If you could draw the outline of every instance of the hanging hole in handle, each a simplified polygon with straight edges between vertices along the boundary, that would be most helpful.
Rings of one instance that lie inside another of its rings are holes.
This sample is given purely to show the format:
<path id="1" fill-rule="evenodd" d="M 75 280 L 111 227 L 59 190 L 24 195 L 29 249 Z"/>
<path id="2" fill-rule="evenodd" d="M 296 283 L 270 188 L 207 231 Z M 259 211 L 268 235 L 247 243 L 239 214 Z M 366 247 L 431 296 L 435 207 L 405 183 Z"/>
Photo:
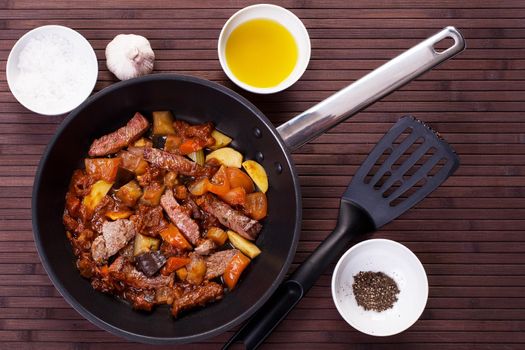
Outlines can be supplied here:
<path id="1" fill-rule="evenodd" d="M 454 46 L 456 42 L 454 38 L 450 36 L 447 36 L 439 41 L 433 45 L 434 52 L 438 54 L 442 54 Z"/>

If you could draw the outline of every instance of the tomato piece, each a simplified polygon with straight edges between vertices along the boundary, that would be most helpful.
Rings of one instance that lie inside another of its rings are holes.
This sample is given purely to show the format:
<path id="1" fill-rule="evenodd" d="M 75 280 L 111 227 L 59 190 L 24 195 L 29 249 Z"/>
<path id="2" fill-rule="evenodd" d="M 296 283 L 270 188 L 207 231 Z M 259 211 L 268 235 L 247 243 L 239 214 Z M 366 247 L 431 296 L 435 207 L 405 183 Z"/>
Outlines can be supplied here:
<path id="1" fill-rule="evenodd" d="M 202 179 L 197 181 L 188 186 L 188 189 L 192 195 L 196 196 L 200 196 L 208 192 L 209 181 L 206 177 Z"/>
<path id="2" fill-rule="evenodd" d="M 175 257 L 170 257 L 167 261 L 165 266 L 163 268 L 163 274 L 168 274 L 168 275 L 183 267 L 187 265 L 192 260 L 189 258 L 181 257 L 177 257 L 173 256 Z"/>
<path id="3" fill-rule="evenodd" d="M 247 195 L 246 198 L 245 210 L 248 215 L 254 219 L 258 220 L 262 219 L 267 216 L 267 199 L 266 195 L 262 192 L 256 192 Z"/>
<path id="4" fill-rule="evenodd" d="M 225 195 L 220 196 L 220 198 L 224 200 L 227 203 L 231 205 L 240 205 L 244 206 L 246 202 L 246 192 L 244 188 L 242 187 L 236 187 L 227 192 Z"/>
<path id="5" fill-rule="evenodd" d="M 201 150 L 204 146 L 200 140 L 196 139 L 187 139 L 179 146 L 179 150 L 181 154 L 185 155 Z"/>
<path id="6" fill-rule="evenodd" d="M 237 168 L 228 167 L 226 170 L 228 178 L 231 188 L 240 187 L 244 188 L 246 193 L 250 193 L 254 192 L 255 188 L 254 184 L 252 180 L 246 173 L 241 170 Z"/>
<path id="7" fill-rule="evenodd" d="M 242 273 L 249 264 L 251 260 L 239 251 L 230 261 L 227 266 L 223 275 L 224 282 L 228 287 L 231 291 L 235 287 Z"/>
<path id="8" fill-rule="evenodd" d="M 103 180 L 107 182 L 114 182 L 117 176 L 118 169 L 122 161 L 118 156 L 117 158 L 86 158 L 85 163 L 86 173 L 96 180 Z"/>
<path id="9" fill-rule="evenodd" d="M 177 227 L 170 223 L 168 227 L 160 232 L 160 235 L 165 242 L 171 245 L 176 248 L 181 249 L 188 249 L 188 250 L 192 248 L 191 244 L 189 243 Z"/>
<path id="10" fill-rule="evenodd" d="M 212 178 L 207 187 L 208 191 L 220 196 L 225 194 L 230 191 L 230 184 L 226 172 L 226 167 L 222 165 Z"/>

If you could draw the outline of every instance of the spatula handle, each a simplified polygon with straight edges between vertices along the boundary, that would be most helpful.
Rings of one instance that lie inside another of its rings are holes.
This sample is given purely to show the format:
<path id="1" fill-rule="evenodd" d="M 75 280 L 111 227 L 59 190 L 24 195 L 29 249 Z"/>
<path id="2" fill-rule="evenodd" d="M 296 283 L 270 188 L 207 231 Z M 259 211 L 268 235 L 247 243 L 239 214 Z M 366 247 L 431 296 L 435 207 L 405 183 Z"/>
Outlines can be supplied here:
<path id="1" fill-rule="evenodd" d="M 365 211 L 353 202 L 342 199 L 339 214 L 337 227 L 297 269 L 287 281 L 283 282 L 272 296 L 238 332 L 222 348 L 226 349 L 235 342 L 242 341 L 247 349 L 256 349 L 270 334 L 273 330 L 288 314 L 301 299 L 330 264 L 344 252 L 351 240 L 361 234 L 375 231 L 375 227 L 371 218 Z"/>
<path id="2" fill-rule="evenodd" d="M 464 50 L 465 42 L 459 31 L 453 27 L 447 27 L 436 34 L 401 54 L 345 88 L 280 126 L 276 128 L 291 152 L 353 115 L 436 66 Z M 436 49 L 436 44 L 447 38 L 451 38 L 454 44 L 442 51 Z"/>

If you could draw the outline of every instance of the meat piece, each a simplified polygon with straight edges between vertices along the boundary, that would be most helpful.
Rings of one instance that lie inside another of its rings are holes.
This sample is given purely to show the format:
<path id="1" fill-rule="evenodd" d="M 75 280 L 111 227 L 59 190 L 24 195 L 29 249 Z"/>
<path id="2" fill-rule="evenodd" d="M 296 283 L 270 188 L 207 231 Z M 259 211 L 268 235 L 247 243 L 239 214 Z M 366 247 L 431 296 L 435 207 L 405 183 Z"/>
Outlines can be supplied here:
<path id="1" fill-rule="evenodd" d="M 149 127 L 149 123 L 146 118 L 137 112 L 131 120 L 126 125 L 111 133 L 103 136 L 93 142 L 89 150 L 89 156 L 93 157 L 98 156 L 102 156 L 115 153 L 137 140 Z"/>
<path id="2" fill-rule="evenodd" d="M 200 220 L 204 217 L 203 216 L 199 206 L 190 198 L 187 198 L 184 204 L 184 206 L 190 210 L 191 212 L 191 216 L 195 219 Z"/>
<path id="3" fill-rule="evenodd" d="M 112 277 L 125 283 L 131 287 L 139 289 L 155 289 L 172 285 L 173 281 L 173 275 L 166 276 L 160 275 L 155 277 L 149 278 L 144 274 L 136 269 L 131 263 L 131 262 L 120 256 L 109 266 L 109 273 Z"/>
<path id="4" fill-rule="evenodd" d="M 132 221 L 125 219 L 121 219 L 113 222 L 105 222 L 102 226 L 102 235 L 98 236 L 93 242 L 91 249 L 92 256 L 95 261 L 99 263 L 113 255 L 126 246 L 129 241 L 136 235 L 136 231 Z"/>
<path id="5" fill-rule="evenodd" d="M 147 236 L 154 237 L 158 236 L 159 232 L 166 228 L 168 226 L 168 222 L 164 218 L 162 207 L 158 206 L 152 207 L 145 205 L 140 204 L 136 212 L 136 214 L 131 216 L 130 219 L 134 224 L 137 231 L 142 234 Z"/>
<path id="6" fill-rule="evenodd" d="M 188 287 L 181 297 L 174 300 L 171 311 L 173 316 L 177 317 L 181 311 L 188 310 L 199 306 L 203 306 L 208 303 L 213 302 L 222 298 L 224 292 L 222 286 L 216 283 L 212 282 L 206 282 L 203 284 L 198 286 L 192 287 Z"/>
<path id="7" fill-rule="evenodd" d="M 255 240 L 262 227 L 262 226 L 259 222 L 244 215 L 231 207 L 214 196 L 208 193 L 204 198 L 201 205 L 204 210 L 218 219 L 220 223 L 241 235 L 245 238 L 251 240 Z"/>
<path id="8" fill-rule="evenodd" d="M 124 292 L 122 296 L 131 303 L 134 309 L 138 310 L 151 311 L 155 303 L 155 291 L 151 290 L 144 290 L 138 291 L 133 289 L 129 289 Z"/>
<path id="9" fill-rule="evenodd" d="M 193 162 L 182 156 L 174 154 L 154 148 L 145 148 L 143 154 L 146 161 L 153 165 L 167 170 L 176 172 L 179 174 L 190 176 L 210 176 L 213 170 L 211 167 L 204 167 L 194 162 Z"/>
<path id="10" fill-rule="evenodd" d="M 194 250 L 197 254 L 202 255 L 209 255 L 211 251 L 217 248 L 217 246 L 212 240 L 208 239 L 206 239 L 196 247 L 195 248 Z"/>
<path id="11" fill-rule="evenodd" d="M 185 236 L 193 245 L 197 245 L 200 236 L 199 232 L 199 228 L 197 224 L 183 209 L 176 200 L 173 195 L 172 190 L 168 189 L 163 195 L 160 200 L 161 205 L 164 209 L 170 219 L 173 223 Z"/>
<path id="12" fill-rule="evenodd" d="M 230 249 L 218 252 L 217 252 L 209 256 L 206 260 L 206 264 L 207 268 L 206 272 L 205 279 L 209 280 L 223 275 L 226 268 L 231 260 L 239 250 L 235 249 Z"/>

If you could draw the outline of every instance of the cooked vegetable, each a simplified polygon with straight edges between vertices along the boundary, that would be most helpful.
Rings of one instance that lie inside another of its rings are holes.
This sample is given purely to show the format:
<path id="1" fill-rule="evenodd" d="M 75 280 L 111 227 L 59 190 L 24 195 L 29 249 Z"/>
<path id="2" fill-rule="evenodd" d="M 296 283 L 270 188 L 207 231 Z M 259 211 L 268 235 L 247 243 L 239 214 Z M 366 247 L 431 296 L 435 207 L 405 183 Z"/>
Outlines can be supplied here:
<path id="1" fill-rule="evenodd" d="M 182 281 L 185 281 L 188 273 L 186 268 L 185 267 L 179 268 L 181 269 L 176 270 L 176 274 L 178 278 Z"/>
<path id="2" fill-rule="evenodd" d="M 211 239 L 214 242 L 219 246 L 225 245 L 224 244 L 228 238 L 228 237 L 227 233 L 223 230 L 217 227 L 210 227 L 207 232 L 207 238 Z"/>
<path id="3" fill-rule="evenodd" d="M 135 257 L 136 266 L 138 270 L 142 271 L 146 276 L 150 277 L 154 275 L 166 262 L 166 257 L 159 251 L 155 251 L 153 252 L 149 252 Z"/>
<path id="4" fill-rule="evenodd" d="M 142 137 L 133 144 L 134 147 L 152 147 L 152 145 L 153 145 L 151 140 L 146 138 Z"/>
<path id="5" fill-rule="evenodd" d="M 169 188 L 171 189 L 175 186 L 178 185 L 179 181 L 178 182 L 177 176 L 178 176 L 176 172 L 170 171 L 164 176 L 164 185 Z"/>
<path id="6" fill-rule="evenodd" d="M 172 135 L 168 135 L 165 140 L 164 149 L 165 151 L 173 153 L 178 153 L 179 148 L 182 142 L 182 138 L 180 136 Z"/>
<path id="7" fill-rule="evenodd" d="M 86 173 L 92 177 L 97 180 L 103 180 L 107 182 L 114 182 L 116 179 L 119 167 L 122 161 L 122 158 L 85 158 L 85 165 Z"/>
<path id="8" fill-rule="evenodd" d="M 178 249 L 187 250 L 192 249 L 191 245 L 177 227 L 170 223 L 168 227 L 160 232 L 162 239 L 167 243 Z"/>
<path id="9" fill-rule="evenodd" d="M 133 253 L 134 256 L 138 256 L 138 255 L 152 251 L 154 251 L 158 250 L 160 243 L 159 239 L 143 235 L 139 233 L 137 233 L 135 237 Z"/>
<path id="10" fill-rule="evenodd" d="M 225 147 L 216 150 L 212 152 L 206 156 L 206 161 L 207 161 L 213 158 L 217 159 L 220 163 L 226 166 L 230 167 L 241 168 L 242 164 L 243 157 L 241 153 L 229 147 Z"/>
<path id="11" fill-rule="evenodd" d="M 198 180 L 188 186 L 188 189 L 192 195 L 196 196 L 200 196 L 208 192 L 208 190 L 210 183 L 207 177 L 202 179 Z"/>
<path id="12" fill-rule="evenodd" d="M 186 155 L 196 152 L 202 149 L 204 146 L 203 142 L 198 140 L 199 139 L 187 139 L 179 146 L 179 150 L 181 154 Z"/>
<path id="13" fill-rule="evenodd" d="M 212 178 L 207 185 L 207 189 L 208 191 L 218 195 L 224 195 L 230 191 L 230 186 L 226 172 L 225 166 L 221 166 L 219 170 L 215 174 Z"/>
<path id="14" fill-rule="evenodd" d="M 135 173 L 125 168 L 121 167 L 119 167 L 117 173 L 116 180 L 114 184 L 113 188 L 117 189 L 121 187 L 131 181 L 135 178 Z"/>
<path id="15" fill-rule="evenodd" d="M 178 270 L 190 263 L 191 259 L 190 258 L 182 257 L 177 257 L 176 256 L 168 258 L 167 262 L 165 266 L 165 272 L 169 274 Z"/>
<path id="16" fill-rule="evenodd" d="M 232 138 L 231 138 L 217 130 L 213 130 L 214 131 L 210 135 L 215 139 L 215 143 L 214 145 L 209 147 L 211 150 L 215 150 L 226 146 L 232 141 Z"/>
<path id="17" fill-rule="evenodd" d="M 246 197 L 247 197 L 245 189 L 242 187 L 235 187 L 237 188 L 233 188 L 225 194 L 219 197 L 222 199 L 227 203 L 231 205 L 239 205 L 244 206 L 246 202 Z"/>
<path id="18" fill-rule="evenodd" d="M 267 216 L 267 199 L 266 195 L 262 192 L 256 192 L 247 195 L 246 197 L 245 210 L 247 214 L 251 217 L 256 220 L 260 220 Z"/>
<path id="19" fill-rule="evenodd" d="M 227 266 L 223 275 L 224 282 L 228 287 L 231 291 L 235 287 L 242 273 L 249 264 L 251 260 L 240 252 L 238 252 L 230 261 Z"/>
<path id="20" fill-rule="evenodd" d="M 143 159 L 141 155 L 135 154 L 128 151 L 124 151 L 119 153 L 119 155 L 122 159 L 122 167 L 128 170 L 133 172 L 137 175 L 143 175 L 146 171 L 148 167 L 148 163 Z"/>
<path id="21" fill-rule="evenodd" d="M 188 154 L 188 157 L 195 162 L 200 165 L 204 165 L 205 161 L 204 151 L 201 149 L 200 150 L 192 152 Z"/>
<path id="22" fill-rule="evenodd" d="M 160 204 L 160 198 L 164 192 L 165 188 L 166 187 L 162 184 L 155 182 L 154 182 L 144 188 L 144 191 L 141 199 L 141 203 L 151 206 L 155 206 Z"/>
<path id="23" fill-rule="evenodd" d="M 229 230 L 227 232 L 228 238 L 232 245 L 248 256 L 253 259 L 261 253 L 260 249 L 254 244 L 242 237 L 237 233 L 233 231 Z"/>
<path id="24" fill-rule="evenodd" d="M 132 180 L 118 190 L 116 194 L 116 197 L 121 200 L 123 204 L 130 207 L 134 206 L 139 198 L 142 196 L 142 189 L 135 180 Z"/>
<path id="25" fill-rule="evenodd" d="M 82 203 L 89 211 L 93 211 L 98 205 L 111 188 L 114 183 L 103 181 L 105 180 L 99 180 L 92 185 L 90 192 L 83 200 Z"/>
<path id="26" fill-rule="evenodd" d="M 248 160 L 244 162 L 243 161 L 242 166 L 260 190 L 265 193 L 268 189 L 268 178 L 265 170 L 260 164 L 252 160 Z"/>
<path id="27" fill-rule="evenodd" d="M 126 219 L 132 215 L 133 213 L 132 211 L 128 210 L 121 210 L 119 211 L 109 211 L 105 213 L 105 216 L 112 220 L 125 219 Z"/>
<path id="28" fill-rule="evenodd" d="M 163 135 L 176 134 L 173 126 L 173 117 L 170 111 L 156 111 L 152 113 L 153 117 L 153 135 Z"/>
<path id="29" fill-rule="evenodd" d="M 204 260 L 202 259 L 192 259 L 192 260 L 186 267 L 187 272 L 186 281 L 190 283 L 195 285 L 199 285 L 204 279 L 204 278 L 206 271 L 206 264 Z"/>
<path id="30" fill-rule="evenodd" d="M 247 193 L 251 193 L 255 191 L 254 183 L 250 177 L 246 173 L 241 170 L 237 168 L 227 167 L 226 171 L 231 188 L 240 187 L 244 188 Z"/>

